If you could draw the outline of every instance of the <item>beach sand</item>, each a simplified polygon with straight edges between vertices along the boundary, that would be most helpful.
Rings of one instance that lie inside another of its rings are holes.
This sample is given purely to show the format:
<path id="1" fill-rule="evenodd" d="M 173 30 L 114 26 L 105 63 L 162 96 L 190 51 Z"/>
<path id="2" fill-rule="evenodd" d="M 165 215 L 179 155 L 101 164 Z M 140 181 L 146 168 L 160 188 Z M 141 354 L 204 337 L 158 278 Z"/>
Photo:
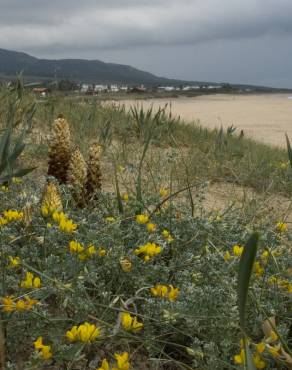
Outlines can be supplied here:
<path id="1" fill-rule="evenodd" d="M 188 122 L 198 121 L 203 127 L 213 128 L 222 126 L 226 129 L 227 127 L 232 125 L 237 128 L 238 134 L 242 129 L 246 135 L 262 142 L 282 147 L 286 146 L 285 135 L 286 132 L 292 140 L 292 96 L 288 94 L 269 94 L 247 95 L 229 95 L 217 94 L 215 95 L 209 95 L 192 98 L 157 99 L 141 100 L 129 100 L 123 101 L 127 109 L 134 104 L 143 104 L 144 108 L 153 105 L 155 109 L 168 103 L 171 104 L 171 110 L 174 115 L 178 115 L 184 120 Z"/>

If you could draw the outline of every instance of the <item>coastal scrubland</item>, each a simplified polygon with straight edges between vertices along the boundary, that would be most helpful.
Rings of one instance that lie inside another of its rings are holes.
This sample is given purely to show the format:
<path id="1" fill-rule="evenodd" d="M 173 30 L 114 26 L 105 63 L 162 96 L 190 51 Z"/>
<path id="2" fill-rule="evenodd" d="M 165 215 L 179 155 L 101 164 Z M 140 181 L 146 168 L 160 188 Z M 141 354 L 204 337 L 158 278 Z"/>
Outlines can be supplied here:
<path id="1" fill-rule="evenodd" d="M 41 101 L 24 91 L 20 83 L 13 87 L 3 87 L 0 93 L 0 203 L 1 291 L 0 368 L 7 369 L 118 369 L 122 370 L 137 369 L 289 369 L 292 363 L 291 350 L 291 260 L 290 199 L 292 191 L 292 169 L 286 149 L 269 146 L 250 139 L 234 127 L 207 129 L 196 123 L 186 123 L 172 114 L 168 105 L 157 110 L 135 106 L 128 110 L 122 103 L 104 104 L 94 98 L 50 97 Z M 210 195 L 213 188 L 225 190 L 224 201 L 214 208 Z"/>

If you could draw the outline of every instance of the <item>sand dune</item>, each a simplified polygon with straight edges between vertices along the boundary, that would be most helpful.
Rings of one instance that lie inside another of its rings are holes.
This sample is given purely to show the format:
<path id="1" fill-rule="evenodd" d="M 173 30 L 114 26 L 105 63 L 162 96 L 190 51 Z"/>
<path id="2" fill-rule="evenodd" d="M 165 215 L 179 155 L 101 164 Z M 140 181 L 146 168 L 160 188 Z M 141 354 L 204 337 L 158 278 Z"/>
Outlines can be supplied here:
<path id="1" fill-rule="evenodd" d="M 287 94 L 270 94 L 248 95 L 244 96 L 238 95 L 229 95 L 217 94 L 219 95 L 202 96 L 194 98 L 177 98 L 168 100 L 162 99 L 141 100 L 137 101 L 130 100 L 124 101 L 127 108 L 132 104 L 143 104 L 146 108 L 152 104 L 156 107 L 163 106 L 167 103 L 171 103 L 172 114 L 179 115 L 186 121 L 199 121 L 203 126 L 211 128 L 223 126 L 225 128 L 231 125 L 236 126 L 238 131 L 242 129 L 248 136 L 266 143 L 278 146 L 286 146 L 284 134 L 287 133 L 292 138 L 292 96 Z"/>

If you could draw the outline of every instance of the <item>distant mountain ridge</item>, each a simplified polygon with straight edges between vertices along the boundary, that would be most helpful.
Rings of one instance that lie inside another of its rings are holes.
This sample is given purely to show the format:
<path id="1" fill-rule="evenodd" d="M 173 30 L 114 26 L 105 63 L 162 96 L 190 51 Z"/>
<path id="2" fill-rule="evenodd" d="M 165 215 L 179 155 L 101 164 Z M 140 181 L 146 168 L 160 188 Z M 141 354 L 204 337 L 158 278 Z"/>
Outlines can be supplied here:
<path id="1" fill-rule="evenodd" d="M 0 48 L 0 81 L 4 79 L 11 79 L 21 72 L 26 81 L 44 81 L 61 80 L 63 79 L 81 83 L 104 84 L 117 84 L 138 85 L 143 84 L 147 86 L 171 85 L 175 86 L 184 85 L 205 85 L 210 84 L 214 86 L 222 85 L 220 83 L 171 79 L 157 76 L 151 73 L 140 70 L 128 65 L 110 63 L 106 63 L 99 60 L 71 59 L 62 59 L 56 60 L 44 59 L 40 59 L 23 52 L 13 51 Z M 291 89 L 281 89 L 243 84 L 229 84 L 235 89 L 250 89 L 253 91 L 292 91 Z"/>
<path id="2" fill-rule="evenodd" d="M 74 81 L 92 83 L 122 83 L 136 85 L 134 84 L 156 85 L 170 83 L 178 84 L 186 81 L 174 80 L 156 76 L 148 72 L 142 71 L 130 66 L 121 64 L 107 63 L 97 60 L 71 59 L 50 60 L 48 59 L 39 59 L 22 52 L 10 51 L 11 50 L 0 49 L 0 76 L 13 76 L 22 71 L 25 78 L 31 78 L 53 79 L 57 77 L 59 79 L 68 79 Z"/>

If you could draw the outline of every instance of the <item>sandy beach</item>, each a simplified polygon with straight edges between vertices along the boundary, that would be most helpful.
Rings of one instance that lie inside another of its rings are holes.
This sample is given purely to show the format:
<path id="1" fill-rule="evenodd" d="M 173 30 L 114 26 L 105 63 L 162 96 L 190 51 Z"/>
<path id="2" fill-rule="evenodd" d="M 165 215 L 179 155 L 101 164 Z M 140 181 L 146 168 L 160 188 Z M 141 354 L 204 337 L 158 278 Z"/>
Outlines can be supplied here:
<path id="1" fill-rule="evenodd" d="M 248 95 L 228 95 L 219 94 L 215 95 L 203 96 L 192 98 L 154 99 L 133 101 L 129 100 L 124 101 L 127 109 L 133 104 L 142 104 L 146 107 L 152 105 L 156 108 L 163 106 L 168 103 L 171 104 L 172 113 L 179 116 L 186 121 L 191 122 L 197 121 L 203 126 L 210 128 L 223 126 L 225 129 L 232 125 L 237 127 L 238 132 L 243 129 L 246 135 L 262 142 L 278 146 L 285 146 L 286 144 L 284 136 L 286 132 L 292 140 L 292 96 L 288 94 L 270 94 Z"/>

